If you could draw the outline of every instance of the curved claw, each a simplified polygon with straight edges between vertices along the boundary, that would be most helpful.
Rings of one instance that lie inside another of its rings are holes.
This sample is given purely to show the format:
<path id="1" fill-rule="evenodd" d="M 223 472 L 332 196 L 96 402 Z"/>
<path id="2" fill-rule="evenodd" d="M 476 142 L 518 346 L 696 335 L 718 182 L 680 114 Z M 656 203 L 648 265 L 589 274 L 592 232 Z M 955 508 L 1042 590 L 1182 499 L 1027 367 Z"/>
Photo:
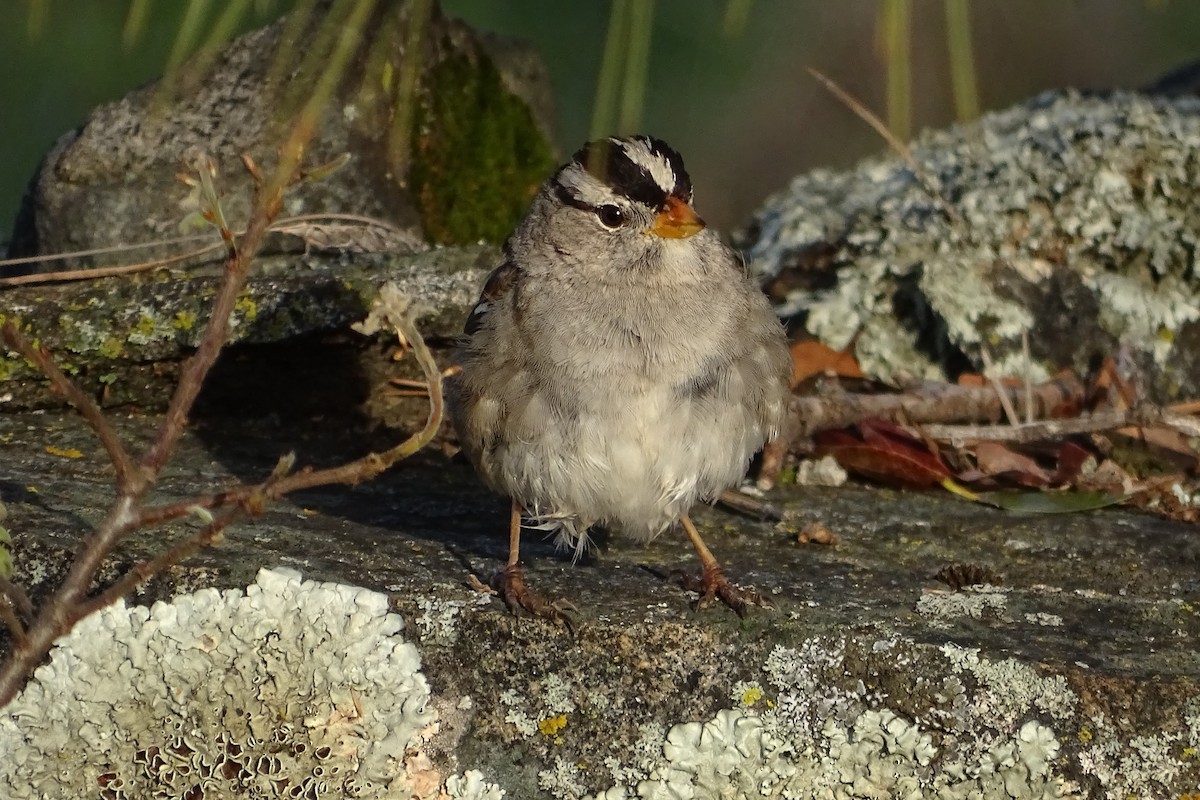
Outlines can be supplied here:
<path id="1" fill-rule="evenodd" d="M 684 589 L 699 595 L 692 605 L 696 609 L 705 609 L 718 600 L 734 611 L 740 618 L 745 618 L 750 605 L 761 607 L 770 607 L 769 601 L 753 589 L 743 588 L 729 581 L 720 566 L 715 565 L 704 569 L 699 579 L 681 571 L 676 571 L 672 574 Z"/>
<path id="2" fill-rule="evenodd" d="M 562 624 L 574 635 L 575 630 L 574 623 L 568 614 L 577 612 L 575 606 L 568 601 L 562 599 L 551 601 L 529 588 L 525 582 L 522 568 L 518 565 L 511 565 L 497 571 L 491 579 L 491 586 L 503 600 L 513 615 L 519 616 L 522 609 L 531 615 Z"/>

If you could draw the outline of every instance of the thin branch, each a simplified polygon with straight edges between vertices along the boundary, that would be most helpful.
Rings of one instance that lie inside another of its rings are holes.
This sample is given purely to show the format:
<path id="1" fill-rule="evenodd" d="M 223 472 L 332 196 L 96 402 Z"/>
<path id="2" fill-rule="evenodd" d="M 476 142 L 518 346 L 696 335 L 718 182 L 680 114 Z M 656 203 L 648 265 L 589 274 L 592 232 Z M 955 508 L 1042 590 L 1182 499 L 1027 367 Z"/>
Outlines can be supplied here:
<path id="1" fill-rule="evenodd" d="M 443 375 L 423 338 L 408 317 L 390 317 L 389 322 L 396 327 L 398 336 L 407 341 L 425 376 L 428 388 L 429 414 L 422 428 L 403 442 L 385 451 L 369 454 L 349 463 L 321 470 L 304 469 L 263 486 L 247 485 L 232 488 L 219 493 L 195 497 L 182 501 L 143 508 L 136 526 L 142 528 L 157 525 L 190 514 L 194 508 L 215 509 L 237 503 L 241 504 L 257 493 L 265 500 L 275 500 L 295 491 L 333 484 L 356 484 L 374 477 L 398 462 L 422 449 L 431 442 L 440 427 L 444 414 Z"/>
<path id="2" fill-rule="evenodd" d="M 58 368 L 48 351 L 31 343 L 20 331 L 12 320 L 5 322 L 0 330 L 0 334 L 7 346 L 31 362 L 49 379 L 53 391 L 63 397 L 90 425 L 106 451 L 115 469 L 118 492 L 125 492 L 130 489 L 133 478 L 133 462 L 118 436 L 97 404 Z"/>
<path id="3" fill-rule="evenodd" d="M 1100 412 L 1084 417 L 1046 420 L 1009 426 L 991 425 L 932 425 L 909 426 L 909 431 L 917 431 L 937 440 L 958 442 L 989 441 L 1019 443 L 1029 443 L 1076 434 L 1115 430 L 1126 426 L 1147 427 L 1158 426 L 1170 428 L 1188 436 L 1200 436 L 1200 421 L 1193 417 L 1175 414 L 1148 407 L 1139 409 Z"/>
<path id="4" fill-rule="evenodd" d="M 106 607 L 136 590 L 156 575 L 218 541 L 225 529 L 247 513 L 239 506 L 228 511 L 193 535 L 182 540 L 153 558 L 139 562 L 132 567 L 116 582 L 94 597 L 77 604 L 68 618 L 69 624 L 73 625 L 87 616 Z"/>
<path id="5" fill-rule="evenodd" d="M 120 244 L 81 250 L 22 257 L 0 259 L 0 267 L 65 260 L 73 258 L 124 252 L 141 249 L 170 246 L 205 240 L 211 238 L 206 234 L 193 234 L 190 235 L 129 244 Z"/>
<path id="6" fill-rule="evenodd" d="M 933 383 L 894 394 L 851 394 L 836 386 L 824 389 L 820 395 L 794 396 L 790 399 L 789 418 L 790 444 L 794 446 L 818 430 L 844 427 L 868 418 L 888 419 L 902 424 L 980 422 L 1001 419 L 1003 412 L 999 398 L 1004 395 L 1010 401 L 1023 401 L 1022 390 L 1002 386 L 999 392 L 991 386 L 971 387 Z M 1037 418 L 1047 418 L 1056 408 L 1082 404 L 1085 391 L 1083 384 L 1074 375 L 1064 375 L 1032 388 L 1032 413 Z"/>
<path id="7" fill-rule="evenodd" d="M 129 531 L 135 519 L 136 499 L 128 494 L 118 494 L 116 501 L 91 534 L 83 538 L 76 549 L 71 566 L 66 576 L 29 627 L 24 641 L 16 643 L 8 658 L 0 666 L 0 708 L 12 699 L 36 666 L 50 649 L 56 638 L 70 631 L 72 614 L 78 598 L 84 596 L 101 563 L 122 536 Z"/>
<path id="8" fill-rule="evenodd" d="M 0 594 L 9 600 L 17 612 L 27 618 L 31 618 L 34 612 L 32 604 L 24 590 L 18 585 L 3 577 L 0 577 Z"/>
<path id="9" fill-rule="evenodd" d="M 78 281 L 132 274 L 162 268 L 204 256 L 224 247 L 224 243 L 215 243 L 171 257 L 122 265 L 38 273 L 0 278 L 0 287 Z M 327 220 L 357 223 L 365 228 L 378 228 L 402 235 L 407 231 L 387 221 L 362 215 L 334 213 L 314 213 L 278 219 L 269 227 L 271 231 L 301 235 L 297 230 L 303 223 Z M 69 258 L 176 244 L 210 238 L 206 235 L 184 237 L 41 256 L 12 259 L 0 259 L 0 267 L 11 265 L 62 260 Z M 242 237 L 246 231 L 237 231 L 234 236 Z"/>
<path id="10" fill-rule="evenodd" d="M 247 228 L 225 265 L 225 279 L 220 286 L 198 349 L 184 367 L 155 440 L 140 460 L 140 470 L 133 466 L 97 407 L 54 365 L 48 354 L 31 347 L 26 354 L 96 429 L 119 471 L 118 491 L 114 503 L 92 532 L 80 541 L 68 573 L 0 667 L 0 708 L 11 700 L 60 635 L 66 634 L 83 613 L 114 597 L 119 588 L 90 600 L 83 599 L 99 568 L 122 538 L 138 527 L 144 499 L 183 434 L 189 410 L 227 338 L 234 306 L 249 274 L 249 268 L 282 204 L 283 192 L 294 183 L 307 144 L 352 55 L 376 0 L 356 0 L 344 25 L 338 26 L 337 44 L 280 152 L 279 166 L 268 182 L 252 171 L 259 188 Z M 198 547 L 211 542 L 240 514 L 260 511 L 267 500 L 279 496 L 283 465 L 291 466 L 287 458 L 258 493 L 251 492 L 241 503 L 198 535 L 180 543 L 125 577 L 134 583 Z M 349 478 L 357 479 L 374 474 L 432 439 L 432 431 L 424 430 L 419 435 L 385 453 L 363 459 L 363 467 Z M 441 386 L 431 390 L 431 410 L 441 419 Z M 219 208 L 209 208 L 227 243 L 236 239 L 220 221 Z M 414 330 L 410 322 L 404 319 L 401 330 Z M 437 379 L 436 366 L 430 374 L 431 383 Z M 430 364 L 433 358 L 423 349 Z"/>
<path id="11" fill-rule="evenodd" d="M 991 357 L 986 346 L 981 346 L 980 354 L 984 367 L 984 373 L 997 395 L 1007 418 L 1012 426 L 1018 426 L 1021 421 L 1009 396 L 1004 390 L 998 377 L 993 374 Z M 1030 415 L 1031 404 L 1027 399 L 1026 416 Z"/>
<path id="12" fill-rule="evenodd" d="M 28 639 L 24 627 L 15 612 L 10 599 L 6 596 L 0 596 L 0 617 L 8 631 L 16 648 L 28 647 Z"/>
<path id="13" fill-rule="evenodd" d="M 195 354 L 186 362 L 167 410 L 157 439 L 141 460 L 142 465 L 155 473 L 162 468 L 184 430 L 188 414 L 204 380 L 228 338 L 231 317 L 239 295 L 249 275 L 249 267 L 261 246 L 270 224 L 279 211 L 282 191 L 287 181 L 281 181 L 277 190 L 259 196 L 245 233 L 238 242 L 233 256 L 227 261 L 225 278 L 214 302 L 204 334 Z"/>
<path id="14" fill-rule="evenodd" d="M 831 79 L 815 68 L 807 67 L 808 72 L 842 103 L 871 127 L 905 162 L 930 195 L 935 199 L 949 220 L 957 225 L 962 223 L 961 217 L 945 199 L 935 183 L 915 159 L 910 148 L 895 136 L 879 118 Z"/>
<path id="15" fill-rule="evenodd" d="M 36 273 L 4 278 L 0 278 L 0 286 L 12 286 L 58 282 L 76 281 L 125 275 L 161 268 L 202 256 L 221 247 L 217 244 L 195 250 L 176 256 L 131 264 L 44 273 Z"/>

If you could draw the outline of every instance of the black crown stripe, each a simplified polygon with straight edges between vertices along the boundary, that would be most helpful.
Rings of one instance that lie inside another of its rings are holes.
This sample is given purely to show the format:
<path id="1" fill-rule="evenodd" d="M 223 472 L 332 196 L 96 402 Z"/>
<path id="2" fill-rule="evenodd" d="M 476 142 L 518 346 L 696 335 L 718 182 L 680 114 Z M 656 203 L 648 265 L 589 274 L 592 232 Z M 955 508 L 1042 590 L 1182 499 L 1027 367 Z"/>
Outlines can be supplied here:
<path id="1" fill-rule="evenodd" d="M 590 141 L 574 154 L 573 161 L 581 166 L 588 172 L 611 187 L 615 192 L 654 209 L 665 209 L 668 193 L 654 179 L 646 168 L 632 160 L 619 144 L 609 139 Z M 676 161 L 682 168 L 682 161 L 676 153 L 674 162 L 664 153 L 678 177 L 680 171 L 676 166 Z M 661 147 L 673 154 L 665 144 L 658 142 Z"/>

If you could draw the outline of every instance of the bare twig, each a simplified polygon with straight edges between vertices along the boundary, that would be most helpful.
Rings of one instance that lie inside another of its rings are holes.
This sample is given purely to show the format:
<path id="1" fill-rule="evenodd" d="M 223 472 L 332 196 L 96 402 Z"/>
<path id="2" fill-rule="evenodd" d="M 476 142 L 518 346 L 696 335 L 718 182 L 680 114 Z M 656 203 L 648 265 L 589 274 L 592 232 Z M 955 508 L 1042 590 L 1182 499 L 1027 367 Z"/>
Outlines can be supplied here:
<path id="1" fill-rule="evenodd" d="M 949 220 L 957 225 L 962 223 L 961 217 L 942 195 L 936 184 L 915 159 L 909 147 L 897 138 L 879 118 L 831 79 L 815 68 L 807 67 L 808 72 L 842 103 L 871 127 L 905 162 L 930 195 L 935 199 Z"/>
<path id="2" fill-rule="evenodd" d="M 127 252 L 141 249 L 171 246 L 193 242 L 210 240 L 209 235 L 192 235 L 131 244 L 124 244 L 74 251 L 16 258 L 0 259 L 0 267 L 6 267 L 32 263 L 45 263 L 89 256 Z M 7 286 L 51 281 L 103 277 L 113 274 L 124 274 L 112 270 L 137 271 L 148 267 L 139 265 L 55 272 L 44 272 L 12 277 L 0 278 L 0 286 Z M 170 262 L 184 259 L 213 249 L 213 245 L 207 245 L 200 250 L 164 260 Z M 157 265 L 158 261 L 145 263 Z"/>
<path id="3" fill-rule="evenodd" d="M 982 346 L 980 352 L 984 368 L 984 374 L 995 391 L 1007 418 L 1012 426 L 1018 426 L 1021 421 L 1009 396 L 1004 390 L 998 377 L 993 374 L 991 356 L 986 346 Z M 1030 413 L 1031 403 L 1027 401 L 1026 413 L 1027 417 Z"/>
<path id="4" fill-rule="evenodd" d="M 57 282 L 75 281 L 131 274 L 161 268 L 202 256 L 218 249 L 221 245 L 210 245 L 205 247 L 176 256 L 131 264 L 43 273 L 36 273 L 12 277 L 0 278 L 0 287 Z"/>
<path id="5" fill-rule="evenodd" d="M 135 263 L 91 268 L 38 273 L 0 278 L 0 287 L 78 281 L 132 274 L 166 267 L 214 253 L 224 247 L 224 243 L 215 243 L 171 257 Z M 354 223 L 367 228 L 378 228 L 399 235 L 405 235 L 405 230 L 384 220 L 361 215 L 332 213 L 300 215 L 278 219 L 268 230 L 302 236 L 304 222 L 334 221 Z M 199 240 L 210 240 L 209 235 L 184 237 L 41 256 L 0 260 L 0 267 L 25 263 L 44 262 L 145 248 L 165 246 Z M 245 230 L 234 232 L 235 237 L 243 237 Z"/>
<path id="6" fill-rule="evenodd" d="M 0 577 L 0 594 L 8 599 L 16 611 L 27 618 L 33 617 L 33 607 L 28 597 L 22 588 L 4 577 Z"/>
<path id="7" fill-rule="evenodd" d="M 301 167 L 305 148 L 356 47 L 377 0 L 356 0 L 334 35 L 337 41 L 281 148 L 278 169 L 266 180 L 248 158 L 246 163 L 259 189 L 245 232 L 238 238 L 230 231 L 219 208 L 215 190 L 201 171 L 203 216 L 216 226 L 230 251 L 225 266 L 225 278 L 218 291 L 198 349 L 184 367 L 155 440 L 134 466 L 97 407 L 55 365 L 47 352 L 28 346 L 21 351 L 47 374 L 53 386 L 71 401 L 97 432 L 118 470 L 117 496 L 107 513 L 78 545 L 68 573 L 33 620 L 24 636 L 7 620 L 15 643 L 9 658 L 0 665 L 0 707 L 8 703 L 57 639 L 85 614 L 106 604 L 163 568 L 217 539 L 226 526 L 244 513 L 259 513 L 268 501 L 286 492 L 285 481 L 292 480 L 292 488 L 336 481 L 353 482 L 375 474 L 429 441 L 441 417 L 441 393 L 437 369 L 425 347 L 417 352 L 430 381 L 431 418 L 420 434 L 382 454 L 374 454 L 344 467 L 289 476 L 284 474 L 292 465 L 288 457 L 264 484 L 238 496 L 238 504 L 197 534 L 138 566 L 97 598 L 84 599 L 98 569 L 120 540 L 144 523 L 143 501 L 181 438 L 192 405 L 227 338 L 233 309 L 249 273 L 249 268 L 282 205 L 283 192 L 304 174 Z M 414 344 L 421 339 L 407 318 L 396 323 Z M 19 345 L 23 339 L 13 325 L 3 331 Z"/>
<path id="8" fill-rule="evenodd" d="M 89 422 L 110 454 L 118 473 L 117 494 L 113 506 L 88 536 L 80 541 L 68 573 L 28 629 L 26 639 L 15 646 L 8 660 L 0 666 L 0 706 L 7 704 L 59 635 L 67 633 L 78 618 L 78 606 L 104 559 L 124 536 L 137 528 L 140 505 L 184 430 L 186 417 L 204 379 L 225 341 L 234 304 L 248 273 L 249 265 L 281 203 L 282 187 L 273 195 L 259 197 L 245 234 L 227 265 L 226 275 L 198 351 L 186 365 L 156 440 L 140 461 L 140 469 L 133 465 L 97 406 L 57 368 L 47 352 L 28 346 L 20 351 L 41 368 L 57 391 L 61 392 Z M 13 347 L 22 348 L 23 338 L 12 324 L 5 324 L 4 335 Z"/>
<path id="9" fill-rule="evenodd" d="M 370 454 L 347 464 L 323 470 L 306 469 L 290 475 L 291 460 L 284 461 L 266 482 L 165 506 L 138 509 L 139 497 L 119 493 L 113 508 L 78 548 L 70 572 L 23 638 L 14 635 L 14 653 L 0 668 L 0 707 L 7 703 L 58 636 L 68 632 L 79 619 L 119 598 L 164 569 L 213 543 L 228 525 L 248 513 L 260 513 L 266 504 L 296 490 L 337 483 L 354 484 L 374 477 L 398 461 L 418 451 L 433 439 L 443 417 L 442 376 L 432 354 L 408 315 L 386 315 L 386 320 L 409 344 L 428 381 L 430 414 L 421 430 L 389 450 Z M 214 508 L 236 505 L 199 533 L 181 541 L 168 550 L 140 564 L 95 598 L 84 600 L 85 593 L 100 564 L 119 540 L 130 532 L 191 513 L 196 507 Z M 144 492 L 156 470 L 145 472 Z"/>
<path id="10" fill-rule="evenodd" d="M 1166 412 L 1150 407 L 1137 409 L 1100 412 L 1084 417 L 1046 420 L 1010 426 L 988 425 L 921 425 L 918 430 L 925 435 L 938 440 L 958 442 L 985 441 L 1000 441 L 1018 443 L 1028 443 L 1082 433 L 1109 431 L 1129 426 L 1147 427 L 1154 426 L 1166 427 L 1191 437 L 1200 436 L 1200 421 L 1193 417 Z"/>
<path id="11" fill-rule="evenodd" d="M 912 388 L 899 394 L 850 394 L 838 387 L 824 389 L 821 394 L 810 396 L 795 396 L 790 400 L 789 427 L 793 432 L 790 442 L 794 445 L 818 430 L 843 427 L 870 418 L 888 419 L 902 424 L 979 422 L 999 420 L 1003 413 L 999 397 L 1006 396 L 1010 401 L 1022 399 L 1020 390 L 1004 387 L 970 387 L 945 384 L 933 384 Z M 1032 388 L 1032 405 L 1034 418 L 1046 418 L 1056 408 L 1081 402 L 1086 389 L 1075 376 L 1064 375 Z"/>
<path id="12" fill-rule="evenodd" d="M 227 527 L 246 514 L 240 507 L 230 510 L 195 534 L 181 541 L 150 559 L 136 564 L 119 580 L 94 597 L 76 604 L 65 621 L 68 628 L 89 615 L 106 607 L 134 591 L 155 575 L 193 555 L 216 541 Z"/>
<path id="13" fill-rule="evenodd" d="M 281 459 L 269 478 L 246 495 L 239 504 L 205 526 L 193 535 L 184 539 L 152 558 L 135 564 L 119 579 L 98 595 L 77 605 L 70 621 L 72 625 L 90 614 L 103 608 L 137 589 L 155 575 L 219 541 L 228 527 L 247 513 L 260 513 L 263 505 L 262 494 L 290 471 L 294 463 L 294 455 L 289 454 Z"/>
<path id="14" fill-rule="evenodd" d="M 0 619 L 8 630 L 11 637 L 16 647 L 24 647 L 28 645 L 28 639 L 24 627 L 15 612 L 10 599 L 6 596 L 0 596 Z"/>
<path id="15" fill-rule="evenodd" d="M 163 465 L 183 432 L 188 414 L 204 380 L 228 337 L 231 316 L 240 293 L 248 277 L 250 265 L 257 254 L 271 222 L 279 210 L 286 181 L 281 181 L 271 194 L 260 195 L 244 234 L 238 241 L 232 256 L 227 261 L 225 279 L 214 302 L 205 331 L 197 351 L 186 363 L 168 407 L 158 438 L 141 460 L 142 466 L 156 473 Z"/>
<path id="16" fill-rule="evenodd" d="M 5 322 L 0 329 L 0 334 L 7 346 L 35 365 L 50 380 L 52 391 L 61 396 L 82 415 L 95 432 L 113 464 L 116 474 L 116 484 L 119 491 L 125 490 L 131 482 L 134 468 L 132 459 L 125 449 L 118 435 L 103 414 L 98 405 L 57 367 L 48 351 L 31 343 L 12 320 Z"/>
<path id="17" fill-rule="evenodd" d="M 1034 421 L 1032 413 L 1032 379 L 1031 375 L 1033 366 L 1030 352 L 1028 331 L 1022 331 L 1022 349 L 1025 366 L 1024 384 L 1026 401 L 1024 422 L 1031 423 Z"/>

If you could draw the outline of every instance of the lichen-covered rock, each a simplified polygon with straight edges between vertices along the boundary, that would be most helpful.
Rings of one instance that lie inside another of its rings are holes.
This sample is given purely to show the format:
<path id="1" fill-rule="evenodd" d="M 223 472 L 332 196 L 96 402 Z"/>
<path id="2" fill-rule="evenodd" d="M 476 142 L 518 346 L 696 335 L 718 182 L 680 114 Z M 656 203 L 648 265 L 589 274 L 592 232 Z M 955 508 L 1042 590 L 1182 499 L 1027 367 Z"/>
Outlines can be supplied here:
<path id="1" fill-rule="evenodd" d="M 1067 796 L 1105 800 L 1175 800 L 1200 785 L 1200 586 L 1194 573 L 1200 550 L 1194 527 L 1116 508 L 1084 514 L 1015 516 L 946 494 L 780 486 L 771 497 L 793 521 L 800 513 L 839 535 L 837 546 L 797 545 L 793 524 L 740 521 L 711 509 L 697 509 L 696 522 L 733 576 L 770 594 L 774 605 L 742 620 L 726 609 L 690 610 L 686 594 L 659 577 L 696 564 L 681 535 L 639 545 L 614 534 L 588 564 L 556 559 L 552 542 L 525 536 L 522 551 L 529 585 L 578 609 L 575 635 L 542 620 L 512 617 L 501 601 L 467 586 L 469 570 L 485 578 L 505 557 L 507 506 L 482 492 L 469 467 L 426 454 L 368 483 L 310 490 L 271 505 L 263 514 L 228 531 L 223 543 L 148 582 L 137 599 L 144 604 L 207 587 L 244 587 L 262 565 L 293 564 L 314 578 L 387 592 L 420 656 L 440 731 L 419 747 L 431 763 L 405 762 L 412 786 L 442 786 L 445 775 L 473 769 L 445 789 L 452 796 L 493 800 L 502 788 L 510 798 L 822 798 L 936 797 L 977 799 Z M 27 588 L 37 604 L 60 579 L 88 521 L 102 518 L 114 491 L 101 447 L 85 422 L 68 411 L 0 415 L 4 465 L 0 491 L 12 537 L 13 581 Z M 395 441 L 341 419 L 237 418 L 205 421 L 185 433 L 171 466 L 156 485 L 155 502 L 174 503 L 220 487 L 261 480 L 282 452 L 295 451 L 303 464 L 331 464 Z M 163 547 L 154 532 L 128 537 L 97 579 L 101 587 Z M 983 563 L 1003 584 L 951 591 L 931 577 L 949 564 Z M 155 419 L 126 413 L 113 419 L 128 442 L 150 441 Z M 327 627 L 303 601 L 293 626 Z"/>
<path id="2" fill-rule="evenodd" d="M 554 165 L 545 75 L 525 48 L 476 35 L 462 23 L 443 17 L 435 2 L 379 2 L 356 42 L 356 50 L 305 151 L 306 165 L 323 164 L 347 152 L 353 157 L 345 167 L 322 179 L 300 186 L 285 197 L 284 215 L 335 213 L 367 215 L 427 233 L 438 242 L 498 241 L 513 226 L 533 192 Z M 235 230 L 245 223 L 252 196 L 252 183 L 239 158 L 246 153 L 267 170 L 313 84 L 332 59 L 328 54 L 358 6 L 322 1 L 307 18 L 289 17 L 231 42 L 206 69 L 181 71 L 96 110 L 81 128 L 62 137 L 48 153 L 28 189 L 12 235 L 10 256 L 33 256 L 175 238 L 194 201 L 175 177 L 204 152 L 216 158 L 225 213 Z M 178 244 L 71 260 L 70 267 L 177 255 L 188 246 Z M 57 260 L 34 267 L 43 271 L 65 267 Z"/>
<path id="3" fill-rule="evenodd" d="M 295 572 L 263 570 L 246 592 L 208 589 L 148 608 L 115 605 L 85 620 L 61 641 L 24 691 L 0 713 L 0 785 L 6 798 L 79 797 L 118 798 L 243 797 L 397 797 L 405 785 L 404 752 L 434 717 L 427 707 L 430 695 L 416 648 L 397 636 L 404 622 L 388 612 L 387 596 L 354 587 L 301 581 Z"/>
<path id="4" fill-rule="evenodd" d="M 803 312 L 806 329 L 836 349 L 852 344 L 864 369 L 883 378 L 903 374 L 935 378 L 981 367 L 980 349 L 989 349 L 997 373 L 1025 374 L 1021 335 L 1028 334 L 1035 379 L 1067 366 L 1083 371 L 1093 359 L 1126 348 L 1144 373 L 1152 395 L 1161 400 L 1200 394 L 1200 286 L 1195 255 L 1200 221 L 1196 152 L 1200 152 L 1200 101 L 1193 97 L 1164 98 L 1123 92 L 1087 96 L 1072 92 L 1050 92 L 972 124 L 926 133 L 911 144 L 914 157 L 956 216 L 953 220 L 899 156 L 876 157 L 843 174 L 822 169 L 794 180 L 788 189 L 768 201 L 741 238 L 750 260 L 791 312 Z"/>
<path id="5" fill-rule="evenodd" d="M 383 380 L 398 367 L 365 338 L 348 332 L 349 325 L 364 318 L 378 289 L 385 281 L 396 281 L 418 306 L 422 331 L 433 340 L 456 336 L 498 251 L 488 245 L 407 252 L 278 254 L 260 258 L 235 307 L 228 344 L 240 347 L 238 356 L 224 359 L 207 390 L 213 398 L 222 395 L 220 370 L 247 365 L 236 377 L 235 400 L 243 405 L 259 394 L 258 384 L 276 400 L 320 401 L 322 395 L 343 412 L 360 404 L 376 378 Z M 163 406 L 169 397 L 182 361 L 198 344 L 222 277 L 214 270 L 194 270 L 146 279 L 120 277 L 0 290 L 0 320 L 17 319 L 29 336 L 51 351 L 59 365 L 105 405 Z M 0 411 L 51 406 L 62 402 L 47 391 L 44 378 L 34 366 L 0 345 Z"/>

